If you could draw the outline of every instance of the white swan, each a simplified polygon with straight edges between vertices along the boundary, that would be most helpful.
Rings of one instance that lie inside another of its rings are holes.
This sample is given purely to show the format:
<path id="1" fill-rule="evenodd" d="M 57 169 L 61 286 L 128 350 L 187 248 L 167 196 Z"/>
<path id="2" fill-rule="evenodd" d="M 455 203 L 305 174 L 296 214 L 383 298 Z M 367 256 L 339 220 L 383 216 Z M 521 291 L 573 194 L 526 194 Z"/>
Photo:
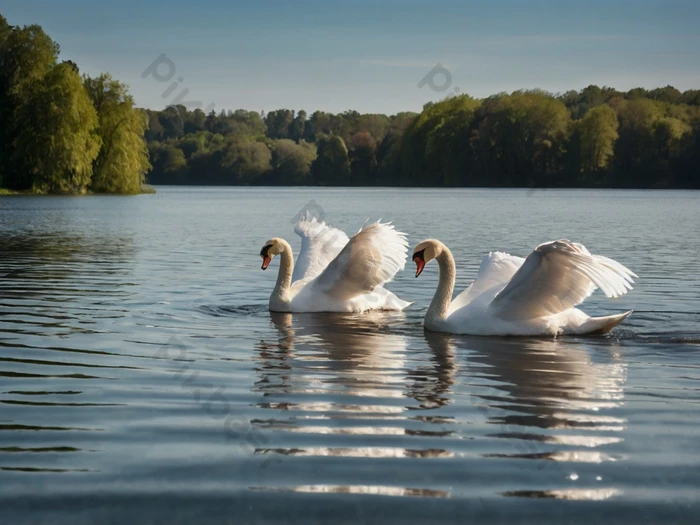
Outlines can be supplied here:
<path id="1" fill-rule="evenodd" d="M 425 328 L 432 331 L 476 335 L 525 335 L 598 334 L 606 333 L 623 321 L 633 311 L 602 317 L 590 317 L 574 306 L 582 303 L 599 286 L 608 297 L 619 297 L 631 289 L 632 277 L 638 277 L 619 263 L 603 256 L 593 255 L 581 244 L 560 240 L 541 244 L 525 259 L 500 252 L 492 252 L 484 258 L 475 281 L 452 301 L 456 271 L 453 255 L 441 241 L 430 239 L 417 244 L 412 258 L 417 264 L 416 278 L 420 275 L 426 263 L 437 258 L 440 274 L 437 290 L 424 319 Z"/>
<path id="2" fill-rule="evenodd" d="M 393 225 L 377 221 L 364 227 L 350 239 L 341 231 L 315 219 L 309 219 L 305 217 L 295 226 L 295 231 L 302 239 L 302 247 L 295 267 L 291 247 L 288 242 L 280 238 L 274 238 L 267 241 L 259 254 L 263 258 L 262 269 L 266 269 L 275 255 L 282 255 L 277 281 L 269 301 L 269 310 L 275 312 L 361 312 L 369 310 L 402 310 L 411 304 L 398 298 L 395 294 L 383 288 L 383 284 L 393 279 L 397 272 L 405 268 L 408 246 L 405 234 L 396 231 Z"/>

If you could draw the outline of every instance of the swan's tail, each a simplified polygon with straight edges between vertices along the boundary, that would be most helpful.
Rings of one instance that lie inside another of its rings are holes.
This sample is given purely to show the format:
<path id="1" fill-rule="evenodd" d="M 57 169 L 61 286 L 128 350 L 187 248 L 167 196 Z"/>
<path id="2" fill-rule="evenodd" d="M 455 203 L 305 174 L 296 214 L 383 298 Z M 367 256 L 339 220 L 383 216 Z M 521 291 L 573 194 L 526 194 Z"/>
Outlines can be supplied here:
<path id="1" fill-rule="evenodd" d="M 592 335 L 600 335 L 609 333 L 613 328 L 617 326 L 629 316 L 632 312 L 632 310 L 619 314 L 600 317 L 591 317 L 582 324 L 577 331 L 579 334 Z"/>

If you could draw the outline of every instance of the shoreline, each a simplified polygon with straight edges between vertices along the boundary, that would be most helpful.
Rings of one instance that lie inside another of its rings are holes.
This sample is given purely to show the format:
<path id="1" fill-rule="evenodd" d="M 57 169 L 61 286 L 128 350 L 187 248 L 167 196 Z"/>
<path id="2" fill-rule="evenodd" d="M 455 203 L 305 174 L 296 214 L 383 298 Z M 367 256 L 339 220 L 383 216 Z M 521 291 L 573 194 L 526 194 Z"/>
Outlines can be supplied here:
<path id="1" fill-rule="evenodd" d="M 151 194 L 156 194 L 157 192 L 153 185 L 147 184 L 143 184 L 140 193 L 118 193 L 96 192 L 87 191 L 85 192 L 53 193 L 45 192 L 41 192 L 30 190 L 14 190 L 0 187 L 0 196 L 67 196 L 71 197 L 84 196 L 105 196 L 109 195 L 118 196 L 133 196 Z"/>

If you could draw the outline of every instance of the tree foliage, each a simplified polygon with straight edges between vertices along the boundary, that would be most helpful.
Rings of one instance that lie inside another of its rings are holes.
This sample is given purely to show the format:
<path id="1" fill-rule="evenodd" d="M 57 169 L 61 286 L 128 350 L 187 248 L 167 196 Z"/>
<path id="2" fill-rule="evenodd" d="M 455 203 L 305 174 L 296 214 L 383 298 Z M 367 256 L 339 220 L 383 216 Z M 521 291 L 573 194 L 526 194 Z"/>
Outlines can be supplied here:
<path id="1" fill-rule="evenodd" d="M 590 173 L 608 168 L 610 161 L 613 156 L 615 143 L 618 137 L 618 131 L 619 125 L 617 116 L 614 110 L 606 105 L 599 105 L 588 111 L 584 117 L 577 122 L 576 131 L 579 136 L 580 159 L 581 171 L 585 173 Z"/>
<path id="2" fill-rule="evenodd" d="M 37 25 L 13 27 L 0 15 L 0 166 L 0 185 L 13 189 L 60 193 L 93 191 L 106 192 L 137 193 L 141 191 L 145 173 L 150 167 L 144 134 L 147 125 L 146 114 L 134 107 L 134 103 L 125 86 L 107 75 L 81 79 L 77 64 L 69 60 L 58 62 L 60 47 Z"/>
<path id="3" fill-rule="evenodd" d="M 85 77 L 84 84 L 87 92 L 97 112 L 99 123 L 97 133 L 101 142 L 101 149 L 93 165 L 91 189 L 100 192 L 134 194 L 140 192 L 145 179 L 145 174 L 150 168 L 147 148 L 143 136 L 147 123 L 146 114 L 139 110 L 135 110 L 132 96 L 128 94 L 126 86 L 106 73 L 95 78 Z"/>
<path id="4" fill-rule="evenodd" d="M 248 184 L 256 182 L 258 178 L 268 172 L 271 168 L 271 162 L 272 156 L 269 148 L 263 143 L 245 139 L 241 139 L 231 138 L 225 145 L 222 165 L 230 171 L 234 177 L 234 181 L 239 184 Z"/>
<path id="5" fill-rule="evenodd" d="M 42 79 L 28 88 L 27 103 L 20 107 L 17 117 L 22 124 L 14 143 L 14 166 L 29 176 L 33 189 L 43 192 L 65 193 L 70 192 L 84 192 L 90 183 L 94 161 L 100 150 L 100 140 L 95 131 L 98 125 L 97 115 L 77 73 L 69 64 L 60 64 L 51 69 Z"/>
<path id="6" fill-rule="evenodd" d="M 648 89 L 640 87 L 623 92 L 607 86 L 589 85 L 578 91 L 554 94 L 539 90 L 518 91 L 477 99 L 465 94 L 426 104 L 420 113 L 364 114 L 352 110 L 336 113 L 278 108 L 266 113 L 242 109 L 205 112 L 176 104 L 160 110 L 138 110 L 126 86 L 107 74 L 81 77 L 76 63 L 59 60 L 59 46 L 38 26 L 13 27 L 0 15 L 0 186 L 43 191 L 90 191 L 138 193 L 145 179 L 154 184 L 358 185 L 548 187 L 663 187 L 700 188 L 700 89 L 683 91 L 669 85 Z"/>
<path id="7" fill-rule="evenodd" d="M 311 166 L 311 172 L 313 183 L 320 185 L 348 185 L 350 181 L 350 162 L 346 145 L 344 141 L 340 136 L 334 135 L 320 136 L 317 142 L 318 153 L 317 157 L 313 162 Z"/>
<path id="8" fill-rule="evenodd" d="M 199 184 L 470 186 L 531 187 L 535 186 L 698 187 L 700 183 L 697 167 L 697 137 L 700 126 L 700 97 L 694 90 L 682 93 L 671 86 L 652 90 L 634 89 L 624 93 L 610 87 L 591 86 L 557 95 L 538 90 L 503 93 L 479 100 L 463 94 L 425 105 L 421 113 L 402 113 L 390 116 L 349 111 L 338 114 L 316 111 L 311 113 L 281 109 L 263 115 L 242 110 L 208 114 L 204 127 L 208 130 L 185 133 L 163 131 L 178 128 L 171 120 L 198 130 L 195 122 L 202 117 L 181 107 L 149 112 L 150 128 L 145 135 L 160 145 L 151 149 L 154 167 L 148 179 L 157 183 L 183 182 Z M 185 165 L 165 173 L 153 159 L 156 153 L 162 159 L 162 147 L 182 151 Z M 270 166 L 266 166 L 264 146 L 270 153 Z M 235 144 L 235 162 L 231 162 L 231 144 Z M 246 161 L 256 157 L 260 162 Z M 251 168 L 247 175 L 240 171 Z"/>
<path id="9" fill-rule="evenodd" d="M 316 146 L 302 140 L 298 144 L 290 139 L 281 139 L 273 142 L 272 149 L 272 154 L 271 167 L 275 171 L 278 182 L 284 185 L 291 185 L 310 184 L 310 178 L 311 166 L 316 157 Z"/>

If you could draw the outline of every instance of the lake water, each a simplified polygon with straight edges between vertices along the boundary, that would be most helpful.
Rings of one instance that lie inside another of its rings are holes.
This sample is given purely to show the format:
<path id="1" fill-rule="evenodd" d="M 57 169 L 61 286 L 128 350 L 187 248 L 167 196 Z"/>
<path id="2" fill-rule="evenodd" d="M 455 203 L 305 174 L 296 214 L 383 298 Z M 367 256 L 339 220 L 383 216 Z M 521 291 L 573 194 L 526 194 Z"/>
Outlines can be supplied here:
<path id="1" fill-rule="evenodd" d="M 692 523 L 700 511 L 700 199 L 699 192 L 366 189 L 160 188 L 157 194 L 132 197 L 0 197 L 0 524 L 152 523 L 583 523 Z M 582 308 L 591 314 L 636 311 L 608 337 L 545 339 L 453 337 L 424 333 L 421 322 L 437 283 L 437 264 L 430 264 L 418 280 L 411 260 L 388 288 L 415 304 L 402 314 L 271 316 L 266 307 L 280 262 L 261 272 L 259 250 L 268 237 L 283 236 L 298 250 L 293 219 L 312 200 L 328 222 L 352 235 L 368 218 L 391 220 L 408 235 L 411 246 L 428 237 L 437 237 L 451 247 L 458 264 L 458 291 L 467 285 L 487 251 L 501 250 L 525 257 L 540 242 L 566 237 L 623 263 L 640 276 L 632 293 L 612 301 L 597 292 Z"/>

